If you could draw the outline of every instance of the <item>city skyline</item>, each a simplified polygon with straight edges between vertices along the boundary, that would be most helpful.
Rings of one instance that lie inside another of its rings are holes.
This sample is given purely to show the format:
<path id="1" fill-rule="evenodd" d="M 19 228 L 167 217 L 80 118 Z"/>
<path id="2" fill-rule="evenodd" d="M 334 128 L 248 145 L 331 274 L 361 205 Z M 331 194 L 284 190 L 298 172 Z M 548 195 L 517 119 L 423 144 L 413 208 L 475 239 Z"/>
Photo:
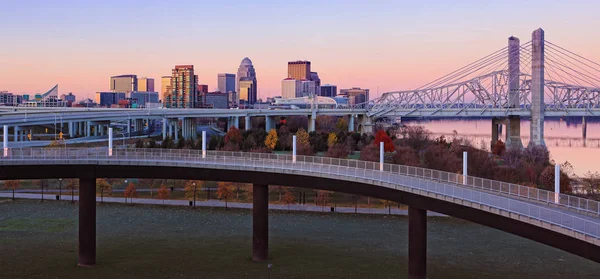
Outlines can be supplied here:
<path id="1" fill-rule="evenodd" d="M 0 54 L 3 66 L 0 70 L 0 89 L 18 94 L 44 92 L 55 84 L 60 84 L 61 93 L 73 92 L 79 99 L 92 98 L 94 92 L 108 90 L 105 80 L 115 75 L 131 73 L 156 79 L 168 75 L 174 65 L 196 64 L 200 83 L 207 84 L 210 92 L 217 89 L 217 73 L 234 73 L 242 57 L 250 57 L 259 71 L 258 98 L 280 95 L 281 80 L 286 77 L 287 61 L 308 60 L 317 65 L 323 83 L 335 84 L 340 88 L 369 88 L 373 99 L 381 92 L 416 88 L 504 46 L 509 35 L 516 36 L 524 43 L 531 39 L 531 31 L 541 26 L 546 32 L 546 39 L 563 46 L 595 61 L 600 61 L 600 39 L 588 36 L 594 27 L 593 9 L 585 9 L 593 1 L 579 1 L 570 4 L 557 2 L 551 5 L 546 1 L 535 1 L 519 4 L 518 8 L 511 9 L 518 1 L 491 3 L 474 11 L 466 6 L 438 1 L 426 5 L 410 2 L 382 3 L 374 4 L 344 1 L 329 1 L 319 6 L 320 13 L 307 13 L 300 18 L 310 20 L 312 28 L 305 28 L 297 18 L 287 18 L 285 11 L 294 5 L 300 11 L 314 9 L 314 5 L 297 5 L 293 1 L 284 3 L 260 1 L 227 7 L 233 17 L 250 14 L 257 20 L 247 25 L 253 32 L 241 32 L 229 17 L 219 17 L 225 8 L 206 1 L 189 2 L 206 11 L 204 18 L 193 23 L 194 37 L 219 39 L 219 44 L 191 44 L 182 51 L 165 55 L 172 47 L 169 42 L 183 36 L 183 31 L 172 30 L 170 10 L 176 9 L 164 3 L 149 1 L 129 1 L 118 10 L 110 9 L 112 0 L 101 3 L 77 3 L 63 0 L 50 3 L 38 1 L 3 3 L 0 15 L 6 20 L 0 23 L 0 36 L 13 43 L 3 45 Z M 142 5 L 144 12 L 113 22 L 96 23 L 97 18 L 117 18 L 134 11 Z M 340 19 L 350 14 L 364 14 L 369 20 L 351 22 Z M 540 3 L 547 3 L 544 13 L 532 13 Z M 566 20 L 565 14 L 578 13 L 577 20 Z M 129 28 L 142 28 L 141 32 L 115 32 Z M 161 15 L 155 23 L 140 19 Z M 120 40 L 119 44 L 107 43 L 108 40 Z M 240 48 L 239 41 L 249 42 Z M 197 9 L 190 8 L 186 15 Z"/>

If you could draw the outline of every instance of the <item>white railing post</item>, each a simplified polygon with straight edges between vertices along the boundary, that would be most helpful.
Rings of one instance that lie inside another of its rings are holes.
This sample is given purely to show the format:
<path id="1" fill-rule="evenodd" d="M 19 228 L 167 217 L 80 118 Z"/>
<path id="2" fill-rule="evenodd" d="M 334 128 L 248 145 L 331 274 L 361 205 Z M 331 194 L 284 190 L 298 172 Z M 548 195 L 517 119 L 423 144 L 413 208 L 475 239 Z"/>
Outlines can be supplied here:
<path id="1" fill-rule="evenodd" d="M 384 167 L 384 142 L 382 142 L 384 141 L 380 142 L 379 150 L 380 152 L 380 156 L 379 160 L 380 166 L 380 171 L 383 171 Z"/>
<path id="2" fill-rule="evenodd" d="M 114 128 L 110 127 L 108 129 L 108 156 L 112 156 L 113 150 L 113 129 Z"/>
<path id="3" fill-rule="evenodd" d="M 3 128 L 3 156 L 6 157 L 8 156 L 8 125 L 4 125 Z"/>
<path id="4" fill-rule="evenodd" d="M 560 194 L 560 166 L 559 164 L 555 164 L 555 203 L 559 204 Z"/>
<path id="5" fill-rule="evenodd" d="M 294 163 L 296 162 L 297 148 L 297 139 L 296 135 L 293 135 L 293 148 L 292 152 L 293 150 L 292 156 L 293 154 L 292 158 Z"/>
<path id="6" fill-rule="evenodd" d="M 467 169 L 467 165 L 468 155 L 467 151 L 464 151 L 463 154 L 463 184 L 466 185 L 467 185 L 467 176 L 468 174 Z"/>
<path id="7" fill-rule="evenodd" d="M 206 131 L 202 131 L 202 158 L 206 158 Z"/>

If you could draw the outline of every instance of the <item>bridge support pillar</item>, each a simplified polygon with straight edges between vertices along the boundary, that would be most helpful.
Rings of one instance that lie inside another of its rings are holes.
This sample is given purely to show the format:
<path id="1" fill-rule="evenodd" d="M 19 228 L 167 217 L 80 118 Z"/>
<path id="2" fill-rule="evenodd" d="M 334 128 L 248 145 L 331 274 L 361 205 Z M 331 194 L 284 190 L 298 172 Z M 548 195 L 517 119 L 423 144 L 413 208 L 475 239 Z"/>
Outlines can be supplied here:
<path id="1" fill-rule="evenodd" d="M 371 118 L 365 115 L 360 115 L 359 118 L 359 132 L 362 134 L 373 134 L 373 126 L 374 126 L 373 122 Z"/>
<path id="2" fill-rule="evenodd" d="M 544 76 L 545 67 L 544 64 L 544 32 L 541 28 L 536 30 L 532 34 L 532 61 L 531 98 L 531 112 L 530 135 L 529 145 L 540 145 L 545 146 L 544 137 Z"/>
<path id="3" fill-rule="evenodd" d="M 162 125 L 162 135 L 163 141 L 167 136 L 167 130 L 168 122 L 167 118 L 163 118 Z"/>
<path id="4" fill-rule="evenodd" d="M 268 133 L 271 129 L 275 129 L 276 127 L 275 123 L 274 118 L 273 116 L 265 116 L 265 128 Z"/>
<path id="5" fill-rule="evenodd" d="M 16 126 L 12 129 L 14 129 L 13 134 L 14 132 L 14 137 L 13 141 L 15 142 L 19 141 L 19 126 Z"/>
<path id="6" fill-rule="evenodd" d="M 179 123 L 178 119 L 173 123 L 174 125 L 174 140 L 177 142 L 179 139 Z"/>
<path id="7" fill-rule="evenodd" d="M 251 125 L 251 117 L 249 116 L 245 116 L 245 130 L 247 131 L 251 129 L 252 128 Z"/>
<path id="8" fill-rule="evenodd" d="M 497 118 L 493 118 L 492 120 L 492 124 L 491 131 L 492 132 L 491 139 L 491 149 L 489 150 L 492 150 L 495 144 L 498 142 L 499 138 L 499 133 L 498 131 L 501 124 L 499 123 Z"/>
<path id="9" fill-rule="evenodd" d="M 309 115 L 308 118 L 308 127 L 307 132 L 314 132 L 316 129 L 316 117 L 312 115 Z"/>
<path id="10" fill-rule="evenodd" d="M 508 118 L 506 130 L 507 135 L 506 136 L 506 147 L 511 148 L 519 148 L 519 149 L 523 148 L 523 146 L 520 134 L 520 116 L 516 115 L 510 115 L 512 116 L 508 116 Z"/>
<path id="11" fill-rule="evenodd" d="M 253 251 L 252 256 L 253 261 L 265 261 L 268 257 L 268 185 L 258 184 L 253 184 L 253 236 L 252 247 Z"/>
<path id="12" fill-rule="evenodd" d="M 425 279 L 426 277 L 427 240 L 426 215 L 426 210 L 410 206 L 408 210 L 409 234 L 409 262 L 408 271 L 410 279 Z"/>
<path id="13" fill-rule="evenodd" d="M 229 130 L 231 127 L 235 127 L 235 128 L 239 129 L 239 117 L 237 116 L 232 116 L 228 117 L 227 129 Z"/>
<path id="14" fill-rule="evenodd" d="M 79 136 L 83 136 L 84 134 L 84 122 L 79 122 L 78 125 L 79 126 L 78 130 L 78 134 Z"/>
<path id="15" fill-rule="evenodd" d="M 69 137 L 72 138 L 74 137 L 74 127 L 73 122 L 68 122 L 68 129 Z"/>
<path id="16" fill-rule="evenodd" d="M 79 178 L 79 240 L 78 263 L 79 266 L 91 266 L 95 265 L 96 259 L 96 178 L 94 177 Z"/>
<path id="17" fill-rule="evenodd" d="M 349 117 L 348 124 L 348 132 L 354 132 L 354 123 L 355 117 L 354 115 L 350 115 Z"/>
<path id="18" fill-rule="evenodd" d="M 86 122 L 86 137 L 90 137 L 91 135 L 91 124 L 88 120 L 88 122 Z"/>

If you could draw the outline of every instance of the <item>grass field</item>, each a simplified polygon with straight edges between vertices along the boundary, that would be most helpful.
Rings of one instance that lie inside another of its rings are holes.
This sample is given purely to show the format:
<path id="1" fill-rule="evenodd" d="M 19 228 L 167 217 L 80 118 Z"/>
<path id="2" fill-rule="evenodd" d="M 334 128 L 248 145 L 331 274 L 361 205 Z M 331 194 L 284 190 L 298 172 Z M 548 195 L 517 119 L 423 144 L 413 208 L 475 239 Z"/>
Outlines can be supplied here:
<path id="1" fill-rule="evenodd" d="M 251 212 L 242 210 L 197 209 L 174 207 L 104 204 L 97 206 L 97 265 L 92 268 L 77 267 L 77 206 L 66 202 L 44 202 L 19 200 L 0 203 L 0 278 L 267 278 L 267 263 L 251 262 Z M 407 273 L 407 223 L 405 217 L 358 215 L 270 212 L 270 263 L 274 265 L 270 278 L 405 278 Z M 428 218 L 428 278 L 597 278 L 598 264 L 546 246 L 481 226 L 451 218 Z"/>

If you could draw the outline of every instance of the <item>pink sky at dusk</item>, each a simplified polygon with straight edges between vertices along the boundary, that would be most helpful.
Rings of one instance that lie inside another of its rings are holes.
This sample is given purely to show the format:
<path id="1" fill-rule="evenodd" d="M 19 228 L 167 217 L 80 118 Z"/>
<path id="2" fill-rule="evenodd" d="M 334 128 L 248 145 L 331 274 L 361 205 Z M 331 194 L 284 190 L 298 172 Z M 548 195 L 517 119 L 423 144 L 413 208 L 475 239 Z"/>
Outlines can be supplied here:
<path id="1" fill-rule="evenodd" d="M 19 0 L 1 4 L 0 17 L 5 18 L 0 24 L 0 37 L 4 39 L 0 51 L 0 89 L 15 93 L 30 93 L 45 92 L 57 83 L 61 94 L 71 92 L 81 97 L 91 97 L 94 92 L 108 90 L 110 75 L 133 74 L 155 78 L 156 90 L 160 89 L 160 76 L 168 75 L 175 64 L 193 64 L 202 84 L 209 84 L 209 91 L 216 88 L 217 72 L 235 73 L 242 59 L 249 56 L 257 72 L 259 99 L 280 94 L 281 80 L 287 76 L 287 62 L 294 60 L 311 60 L 313 71 L 318 71 L 323 84 L 336 84 L 338 88 L 359 87 L 371 89 L 371 96 L 388 91 L 415 88 L 506 46 L 508 36 L 515 35 L 525 42 L 530 41 L 532 30 L 542 27 L 546 32 L 546 39 L 600 63 L 600 37 L 595 36 L 597 23 L 592 13 L 595 1 L 574 1 L 567 3 L 547 1 L 532 1 L 522 5 L 520 1 L 505 1 L 501 4 L 472 5 L 471 1 L 461 1 L 451 4 L 440 1 L 418 4 L 407 1 L 332 1 L 325 3 L 318 1 L 258 2 L 225 6 L 219 2 L 189 1 L 190 9 L 175 8 L 163 1 L 129 1 L 115 8 L 113 0 L 95 3 L 62 0 L 49 3 L 41 1 L 34 5 Z M 538 15 L 532 12 L 543 2 L 546 9 Z M 520 5 L 513 13 L 506 12 L 511 3 Z M 576 11 L 578 15 L 576 20 L 565 15 Z"/>

